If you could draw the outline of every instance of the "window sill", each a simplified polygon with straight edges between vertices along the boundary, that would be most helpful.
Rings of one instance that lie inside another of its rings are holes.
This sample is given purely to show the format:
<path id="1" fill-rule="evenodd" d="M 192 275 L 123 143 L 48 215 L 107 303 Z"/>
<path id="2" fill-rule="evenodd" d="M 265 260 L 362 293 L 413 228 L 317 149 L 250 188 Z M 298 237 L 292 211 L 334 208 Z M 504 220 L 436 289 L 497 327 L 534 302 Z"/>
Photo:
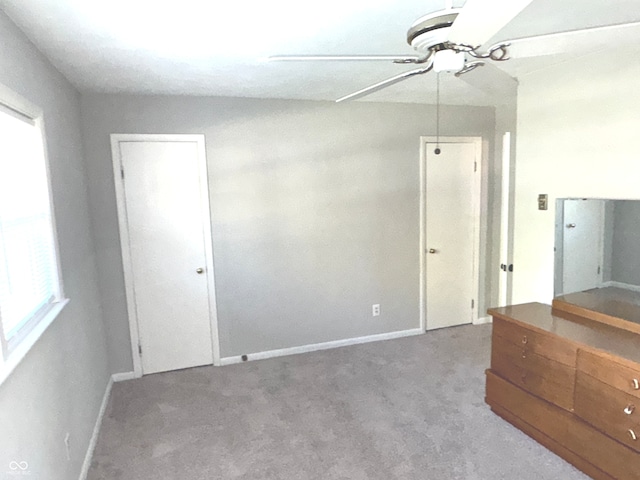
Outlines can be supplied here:
<path id="1" fill-rule="evenodd" d="M 53 306 L 30 332 L 24 338 L 8 356 L 3 362 L 0 357 L 0 385 L 2 385 L 31 349 L 37 342 L 42 335 L 58 316 L 70 299 L 62 299 Z"/>

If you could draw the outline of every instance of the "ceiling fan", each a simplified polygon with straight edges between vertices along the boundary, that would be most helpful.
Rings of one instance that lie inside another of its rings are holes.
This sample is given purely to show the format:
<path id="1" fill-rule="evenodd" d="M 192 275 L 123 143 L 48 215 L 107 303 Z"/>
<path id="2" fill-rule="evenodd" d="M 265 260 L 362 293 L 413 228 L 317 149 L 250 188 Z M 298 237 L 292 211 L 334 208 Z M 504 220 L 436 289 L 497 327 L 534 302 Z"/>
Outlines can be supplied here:
<path id="1" fill-rule="evenodd" d="M 501 62 L 514 58 L 522 58 L 562 53 L 581 53 L 585 47 L 593 49 L 613 38 L 619 44 L 627 39 L 637 42 L 640 37 L 640 22 L 629 23 L 521 38 L 497 43 L 485 49 L 481 47 L 530 4 L 534 0 L 467 0 L 463 8 L 452 8 L 452 0 L 447 0 L 446 9 L 420 17 L 412 24 L 407 33 L 407 43 L 418 52 L 413 55 L 277 55 L 269 57 L 268 61 L 385 61 L 405 65 L 416 65 L 420 67 L 399 74 L 340 98 L 336 102 L 358 99 L 415 76 L 433 71 L 454 73 L 456 77 L 460 76 L 485 65 L 486 61 Z"/>

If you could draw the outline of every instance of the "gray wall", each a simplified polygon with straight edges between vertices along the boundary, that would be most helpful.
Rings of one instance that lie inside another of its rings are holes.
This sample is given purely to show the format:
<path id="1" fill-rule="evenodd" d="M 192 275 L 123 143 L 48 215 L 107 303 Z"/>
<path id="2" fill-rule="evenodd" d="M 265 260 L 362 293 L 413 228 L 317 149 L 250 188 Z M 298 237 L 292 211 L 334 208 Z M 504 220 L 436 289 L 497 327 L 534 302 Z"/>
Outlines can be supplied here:
<path id="1" fill-rule="evenodd" d="M 564 244 L 564 199 L 557 199 L 555 207 L 556 208 L 555 221 L 555 230 L 554 249 L 555 253 L 554 262 L 554 296 L 558 296 L 563 294 L 563 288 L 564 274 L 563 270 Z"/>
<path id="2" fill-rule="evenodd" d="M 633 285 L 640 286 L 640 201 L 615 201 L 614 213 L 613 244 L 611 280 Z"/>
<path id="3" fill-rule="evenodd" d="M 318 102 L 217 98 L 132 96 L 88 94 L 82 96 L 83 131 L 89 172 L 91 199 L 112 371 L 129 371 L 132 367 L 109 141 L 110 133 L 205 133 L 210 181 L 215 268 L 222 357 L 419 327 L 419 136 L 435 133 L 435 108 L 417 105 Z M 492 144 L 495 121 L 493 108 L 443 108 L 442 135 L 482 136 Z M 371 304 L 381 303 L 382 315 L 371 317 Z"/>
<path id="4" fill-rule="evenodd" d="M 71 301 L 0 388 L 0 478 L 10 478 L 8 467 L 10 461 L 25 461 L 29 463 L 30 478 L 46 480 L 70 480 L 78 477 L 109 375 L 97 280 L 95 251 L 87 199 L 87 185 L 80 133 L 80 105 L 78 93 L 47 61 L 4 14 L 0 11 L 0 82 L 42 108 L 44 113 L 61 258 L 62 274 L 66 292 Z M 66 432 L 70 432 L 71 462 L 66 459 L 64 440 Z"/>
<path id="5" fill-rule="evenodd" d="M 605 203 L 605 207 L 603 233 L 603 270 L 602 281 L 607 282 L 612 280 L 613 248 L 613 239 L 615 223 L 615 206 L 617 202 L 613 200 L 607 200 Z"/>

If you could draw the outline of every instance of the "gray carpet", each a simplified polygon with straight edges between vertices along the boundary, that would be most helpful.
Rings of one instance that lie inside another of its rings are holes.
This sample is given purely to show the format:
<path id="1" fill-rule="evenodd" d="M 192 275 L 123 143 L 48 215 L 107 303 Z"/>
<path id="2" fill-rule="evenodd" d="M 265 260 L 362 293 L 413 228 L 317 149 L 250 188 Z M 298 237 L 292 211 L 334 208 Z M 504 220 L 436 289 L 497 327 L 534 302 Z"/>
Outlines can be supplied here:
<path id="1" fill-rule="evenodd" d="M 484 369 L 488 367 L 491 325 L 444 329 L 419 336 L 217 368 L 205 367 L 148 376 L 138 380 L 115 384 L 101 430 L 88 479 L 149 480 L 251 479 L 446 480 L 452 479 L 479 480 L 575 480 L 589 478 L 493 414 L 484 402 Z"/>

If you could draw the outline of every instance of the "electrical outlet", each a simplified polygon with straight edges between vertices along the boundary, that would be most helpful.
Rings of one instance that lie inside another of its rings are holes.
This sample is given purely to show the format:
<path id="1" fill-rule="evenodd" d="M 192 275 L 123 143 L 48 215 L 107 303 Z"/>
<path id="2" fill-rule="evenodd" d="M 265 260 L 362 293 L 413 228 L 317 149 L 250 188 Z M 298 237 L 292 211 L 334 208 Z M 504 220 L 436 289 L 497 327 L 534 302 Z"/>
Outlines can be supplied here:
<path id="1" fill-rule="evenodd" d="M 70 453 L 70 434 L 68 431 L 65 436 L 64 442 L 66 449 L 67 460 L 69 461 L 71 460 Z"/>
<path id="2" fill-rule="evenodd" d="M 373 305 L 372 306 L 372 316 L 379 316 L 380 314 L 380 306 L 379 304 L 375 304 Z"/>

